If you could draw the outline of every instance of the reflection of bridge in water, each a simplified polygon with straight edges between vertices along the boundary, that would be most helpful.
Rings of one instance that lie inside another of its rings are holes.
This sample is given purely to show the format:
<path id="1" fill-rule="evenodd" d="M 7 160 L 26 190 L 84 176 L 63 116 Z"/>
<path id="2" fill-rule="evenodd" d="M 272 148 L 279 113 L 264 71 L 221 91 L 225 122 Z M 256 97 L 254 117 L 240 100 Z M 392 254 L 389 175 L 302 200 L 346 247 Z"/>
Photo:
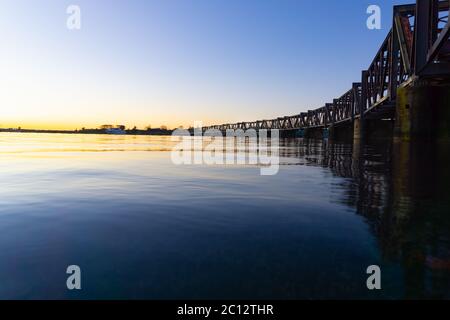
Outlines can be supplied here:
<path id="1" fill-rule="evenodd" d="M 450 119 L 447 111 L 450 94 L 448 79 L 450 75 L 450 26 L 448 22 L 449 0 L 417 0 L 416 4 L 395 6 L 392 27 L 368 69 L 363 71 L 360 82 L 353 83 L 352 87 L 340 97 L 320 108 L 292 116 L 282 117 L 276 119 L 218 125 L 202 128 L 206 130 L 263 130 L 279 129 L 286 133 L 292 133 L 321 138 L 324 129 L 329 129 L 330 137 L 349 136 L 359 139 L 365 135 L 385 135 L 393 133 L 395 123 L 395 134 L 401 137 L 439 135 L 448 137 L 449 131 L 445 119 Z"/>
<path id="2" fill-rule="evenodd" d="M 336 193 L 335 198 L 326 200 L 354 208 L 359 215 L 363 216 L 377 240 L 382 254 L 383 270 L 388 269 L 390 265 L 397 264 L 401 266 L 401 274 L 384 274 L 385 290 L 389 285 L 389 277 L 401 277 L 404 284 L 404 297 L 409 298 L 450 298 L 450 214 L 450 200 L 447 196 L 450 192 L 450 149 L 423 142 L 410 142 L 398 141 L 394 143 L 365 144 L 345 144 L 328 141 L 296 139 L 282 139 L 280 155 L 284 163 L 317 166 L 329 169 L 334 175 L 345 179 L 339 180 L 340 186 L 335 190 L 346 189 L 345 193 Z"/>
<path id="3" fill-rule="evenodd" d="M 402 271 L 390 277 L 402 277 L 404 282 L 404 294 L 406 298 L 450 298 L 450 201 L 448 197 L 450 191 L 449 144 L 440 144 L 439 140 L 450 140 L 450 47 L 449 0 L 417 0 L 416 4 L 395 6 L 392 27 L 368 69 L 361 72 L 361 82 L 353 83 L 351 88 L 340 97 L 317 109 L 291 116 L 267 120 L 210 126 L 202 129 L 223 132 L 227 130 L 267 130 L 278 129 L 286 136 L 302 136 L 308 138 L 323 138 L 326 131 L 331 140 L 283 139 L 279 151 L 281 163 L 319 166 L 329 168 L 334 175 L 344 178 L 339 183 L 344 184 L 347 191 L 330 200 L 354 208 L 358 214 L 363 216 L 377 240 L 387 269 L 394 264 L 400 264 Z M 401 139 L 388 139 L 379 144 L 360 143 L 371 137 L 397 138 Z M 341 138 L 349 138 L 358 143 L 340 144 L 335 142 Z M 389 275 L 384 274 L 384 282 L 389 286 Z M 414 138 L 428 138 L 420 143 Z"/>

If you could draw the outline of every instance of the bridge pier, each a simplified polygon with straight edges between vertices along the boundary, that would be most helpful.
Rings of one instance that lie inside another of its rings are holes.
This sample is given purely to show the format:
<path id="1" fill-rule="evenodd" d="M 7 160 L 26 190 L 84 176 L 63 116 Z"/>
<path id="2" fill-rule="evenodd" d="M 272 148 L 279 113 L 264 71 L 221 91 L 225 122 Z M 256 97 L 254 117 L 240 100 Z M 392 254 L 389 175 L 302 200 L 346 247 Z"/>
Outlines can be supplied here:
<path id="1" fill-rule="evenodd" d="M 369 141 L 390 140 L 392 139 L 394 130 L 394 121 L 387 119 L 374 120 L 374 119 L 369 120 L 365 119 L 362 120 L 358 118 L 353 121 L 353 141 Z"/>
<path id="2" fill-rule="evenodd" d="M 293 130 L 280 130 L 280 137 L 283 138 L 295 138 L 299 136 L 300 135 L 298 131 L 300 130 L 291 129 Z"/>
<path id="3" fill-rule="evenodd" d="M 403 140 L 415 139 L 440 140 L 450 141 L 450 80 L 438 83 L 431 80 L 415 80 L 397 90 L 396 116 L 395 129 L 395 138 Z"/>
<path id="4" fill-rule="evenodd" d="M 353 122 L 353 139 L 356 140 L 362 140 L 363 136 L 363 125 L 362 121 L 365 121 L 359 118 L 355 118 Z"/>
<path id="5" fill-rule="evenodd" d="M 324 129 L 320 127 L 316 127 L 318 128 L 306 128 L 304 131 L 304 137 L 307 139 L 323 139 L 324 137 Z"/>
<path id="6" fill-rule="evenodd" d="M 338 141 L 352 141 L 352 139 L 354 135 L 354 131 L 353 124 L 350 122 L 346 123 L 345 123 L 338 125 L 333 125 L 329 127 L 329 137 L 331 140 Z"/>
<path id="7" fill-rule="evenodd" d="M 365 120 L 366 137 L 368 141 L 392 140 L 393 136 L 394 128 L 394 121 L 387 119 L 374 120 Z"/>

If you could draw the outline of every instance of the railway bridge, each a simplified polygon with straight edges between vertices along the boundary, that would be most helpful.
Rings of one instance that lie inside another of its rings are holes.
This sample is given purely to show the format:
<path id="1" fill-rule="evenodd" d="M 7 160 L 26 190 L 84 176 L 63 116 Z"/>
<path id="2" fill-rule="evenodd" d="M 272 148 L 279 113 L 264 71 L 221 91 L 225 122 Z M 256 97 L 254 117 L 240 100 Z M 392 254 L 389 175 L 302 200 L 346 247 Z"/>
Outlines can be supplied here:
<path id="1" fill-rule="evenodd" d="M 221 131 L 243 129 L 265 130 L 278 129 L 284 134 L 317 138 L 327 137 L 336 138 L 350 136 L 354 139 L 366 139 L 366 137 L 395 137 L 407 139 L 417 137 L 450 139 L 450 27 L 449 20 L 450 0 L 417 0 L 415 4 L 411 4 L 395 6 L 392 21 L 392 26 L 384 41 L 367 69 L 362 71 L 360 80 L 352 84 L 349 90 L 322 107 L 295 115 L 280 117 L 275 119 L 217 125 L 202 128 L 203 130 L 216 129 Z"/>

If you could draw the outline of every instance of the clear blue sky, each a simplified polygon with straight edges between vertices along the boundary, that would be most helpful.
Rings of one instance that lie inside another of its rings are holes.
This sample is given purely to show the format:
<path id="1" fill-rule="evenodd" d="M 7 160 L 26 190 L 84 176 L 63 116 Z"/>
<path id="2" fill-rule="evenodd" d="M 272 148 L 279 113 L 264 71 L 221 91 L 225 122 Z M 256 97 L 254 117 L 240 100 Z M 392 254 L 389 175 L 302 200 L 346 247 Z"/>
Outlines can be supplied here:
<path id="1" fill-rule="evenodd" d="M 0 126 L 71 128 L 95 126 L 105 123 L 121 123 L 131 126 L 190 125 L 195 120 L 201 120 L 206 124 L 264 119 L 293 114 L 319 107 L 348 90 L 352 82 L 359 81 L 361 69 L 367 68 L 391 26 L 392 6 L 409 1 L 305 0 L 290 1 L 278 0 L 139 0 L 117 1 L 107 0 L 35 1 L 7 0 L 0 3 L 0 37 L 3 41 L 0 52 Z M 79 5 L 82 13 L 82 28 L 78 31 L 69 31 L 66 27 L 66 7 L 71 4 Z M 382 7 L 382 30 L 367 30 L 366 25 L 366 9 L 371 3 Z"/>

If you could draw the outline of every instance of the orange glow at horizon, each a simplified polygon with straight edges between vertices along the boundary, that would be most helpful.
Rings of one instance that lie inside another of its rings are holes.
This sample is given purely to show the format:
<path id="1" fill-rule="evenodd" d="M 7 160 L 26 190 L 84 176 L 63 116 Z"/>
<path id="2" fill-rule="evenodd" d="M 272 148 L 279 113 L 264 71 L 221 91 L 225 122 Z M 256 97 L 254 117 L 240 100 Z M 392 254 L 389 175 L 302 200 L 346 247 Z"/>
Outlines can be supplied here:
<path id="1" fill-rule="evenodd" d="M 124 125 L 127 129 L 135 127 L 139 129 L 145 129 L 149 126 L 154 129 L 160 128 L 162 125 L 170 129 L 174 129 L 180 127 L 186 128 L 193 127 L 196 122 L 200 121 L 205 126 L 224 123 L 224 121 L 215 120 L 204 121 L 200 119 L 198 120 L 186 121 L 165 121 L 161 120 L 157 121 L 112 121 L 74 121 L 37 121 L 30 120 L 20 121 L 8 120 L 2 119 L 5 121 L 0 121 L 0 128 L 3 129 L 18 128 L 25 129 L 48 130 L 79 130 L 83 128 L 90 129 L 95 129 L 107 124 L 112 125 Z"/>

